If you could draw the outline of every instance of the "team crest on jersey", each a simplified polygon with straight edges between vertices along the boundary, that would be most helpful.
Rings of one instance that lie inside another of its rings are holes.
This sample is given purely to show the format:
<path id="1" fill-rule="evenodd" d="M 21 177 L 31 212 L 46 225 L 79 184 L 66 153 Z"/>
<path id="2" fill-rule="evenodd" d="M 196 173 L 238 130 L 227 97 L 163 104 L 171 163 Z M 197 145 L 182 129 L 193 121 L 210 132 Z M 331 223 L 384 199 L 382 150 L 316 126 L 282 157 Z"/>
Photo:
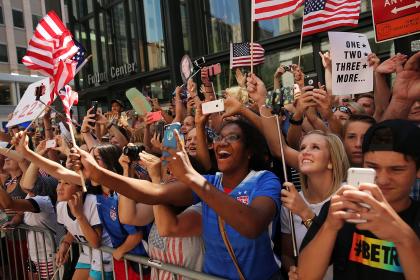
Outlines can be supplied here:
<path id="1" fill-rule="evenodd" d="M 113 208 L 111 208 L 110 213 L 110 218 L 114 221 L 118 220 L 117 219 L 117 213 L 115 209 Z"/>
<path id="2" fill-rule="evenodd" d="M 247 191 L 242 191 L 244 192 L 239 191 L 238 196 L 236 198 L 237 200 L 246 205 L 250 204 L 249 203 L 249 196 L 247 195 Z"/>

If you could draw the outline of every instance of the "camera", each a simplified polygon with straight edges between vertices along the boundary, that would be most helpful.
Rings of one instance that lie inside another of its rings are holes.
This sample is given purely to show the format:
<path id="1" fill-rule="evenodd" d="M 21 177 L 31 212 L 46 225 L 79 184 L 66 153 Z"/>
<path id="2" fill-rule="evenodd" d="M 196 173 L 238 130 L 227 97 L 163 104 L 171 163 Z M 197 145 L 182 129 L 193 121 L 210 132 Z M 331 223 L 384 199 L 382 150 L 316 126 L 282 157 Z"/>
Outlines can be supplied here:
<path id="1" fill-rule="evenodd" d="M 289 66 L 283 65 L 282 64 L 283 69 L 287 72 L 287 71 L 291 71 L 292 69 L 292 65 L 287 65 Z"/>
<path id="2" fill-rule="evenodd" d="M 202 57 L 200 58 L 199 58 L 193 61 L 194 68 L 201 68 L 201 66 L 205 63 L 205 59 L 206 58 Z"/>
<path id="3" fill-rule="evenodd" d="M 129 157 L 130 161 L 136 161 L 140 159 L 138 154 L 145 150 L 145 147 L 141 145 L 138 146 L 127 146 L 123 148 L 123 154 Z"/>

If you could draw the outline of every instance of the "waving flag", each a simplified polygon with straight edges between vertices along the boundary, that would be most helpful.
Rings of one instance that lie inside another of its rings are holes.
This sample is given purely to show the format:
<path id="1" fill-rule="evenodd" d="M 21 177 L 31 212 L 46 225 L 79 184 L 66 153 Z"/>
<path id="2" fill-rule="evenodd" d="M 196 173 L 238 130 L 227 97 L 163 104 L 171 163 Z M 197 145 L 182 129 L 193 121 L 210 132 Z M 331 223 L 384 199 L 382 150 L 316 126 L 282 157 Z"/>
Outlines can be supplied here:
<path id="1" fill-rule="evenodd" d="M 72 89 L 69 85 L 65 85 L 63 91 L 63 89 L 59 91 L 59 96 L 62 101 L 63 105 L 64 112 L 66 115 L 66 121 L 71 124 L 70 110 L 73 105 L 77 105 L 78 101 L 78 93 L 72 90 Z"/>
<path id="2" fill-rule="evenodd" d="M 75 54 L 72 59 L 60 60 L 58 63 L 56 70 L 54 74 L 54 88 L 51 92 L 50 100 L 53 101 L 55 96 L 59 89 L 63 90 L 63 87 L 69 83 L 74 77 L 81 68 L 86 64 L 87 60 L 85 57 L 86 55 L 86 51 L 82 45 L 77 41 L 73 39 L 74 43 L 77 48 L 77 52 Z"/>
<path id="3" fill-rule="evenodd" d="M 305 4 L 302 33 L 303 36 L 309 35 L 332 29 L 341 26 L 357 26 L 360 12 L 360 8 L 361 0 L 306 0 Z"/>
<path id="4" fill-rule="evenodd" d="M 251 52 L 250 43 L 232 43 L 230 47 L 230 69 L 237 67 L 251 66 Z M 257 43 L 253 43 L 253 49 L 252 47 L 253 55 L 253 64 L 256 65 L 264 63 L 265 58 L 264 57 L 264 53 L 265 53 L 264 49 L 261 45 Z"/>
<path id="5" fill-rule="evenodd" d="M 22 59 L 23 64 L 31 70 L 37 70 L 43 74 L 53 78 L 57 63 L 61 60 L 65 60 L 72 57 L 76 53 L 78 49 L 73 40 L 71 34 L 54 11 L 50 11 L 39 23 L 36 28 L 33 36 L 29 43 L 26 54 Z"/>
<path id="6" fill-rule="evenodd" d="M 252 21 L 264 20 L 276 18 L 284 16 L 290 14 L 294 12 L 303 4 L 304 0 L 252 0 L 253 7 L 252 8 Z"/>

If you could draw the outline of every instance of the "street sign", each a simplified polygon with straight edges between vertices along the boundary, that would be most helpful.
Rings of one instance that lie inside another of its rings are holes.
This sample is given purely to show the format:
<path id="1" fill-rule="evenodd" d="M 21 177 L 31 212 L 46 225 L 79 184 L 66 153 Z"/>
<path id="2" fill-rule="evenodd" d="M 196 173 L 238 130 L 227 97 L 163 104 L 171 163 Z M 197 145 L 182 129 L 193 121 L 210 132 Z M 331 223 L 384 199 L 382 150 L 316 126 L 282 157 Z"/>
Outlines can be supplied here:
<path id="1" fill-rule="evenodd" d="M 371 0 L 372 8 L 372 16 L 374 20 L 375 36 L 376 42 L 382 42 L 414 34 L 420 32 L 420 0 Z"/>

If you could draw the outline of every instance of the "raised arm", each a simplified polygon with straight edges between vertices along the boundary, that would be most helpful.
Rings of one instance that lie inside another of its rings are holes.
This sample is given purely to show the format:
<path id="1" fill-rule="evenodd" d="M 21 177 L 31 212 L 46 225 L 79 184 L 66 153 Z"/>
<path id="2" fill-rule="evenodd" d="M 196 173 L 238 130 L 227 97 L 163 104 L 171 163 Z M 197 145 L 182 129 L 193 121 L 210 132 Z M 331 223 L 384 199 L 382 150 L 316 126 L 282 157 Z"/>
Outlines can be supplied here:
<path id="1" fill-rule="evenodd" d="M 86 115 L 83 120 L 81 129 L 81 133 L 84 140 L 89 150 L 98 144 L 98 140 L 97 140 L 93 137 L 92 133 L 93 127 L 88 123 L 94 123 L 96 124 L 95 114 L 90 114 L 93 109 L 93 107 L 87 111 Z M 103 120 L 99 120 L 100 123 Z M 105 120 L 107 119 L 104 116 Z"/>
<path id="2" fill-rule="evenodd" d="M 62 179 L 68 182 L 73 184 L 80 185 L 81 180 L 80 175 L 75 172 L 64 167 L 58 163 L 50 160 L 30 150 L 28 146 L 28 139 L 25 132 L 20 132 L 15 136 L 16 140 L 16 147 L 17 151 L 21 153 L 25 158 L 39 167 L 52 176 L 56 178 Z"/>
<path id="3" fill-rule="evenodd" d="M 197 153 L 196 157 L 199 162 L 205 170 L 211 170 L 212 164 L 208 147 L 207 138 L 205 127 L 208 120 L 209 115 L 203 115 L 202 113 L 201 102 L 196 101 L 197 103 L 195 117 L 196 132 L 197 142 Z"/>
<path id="4" fill-rule="evenodd" d="M 279 134 L 279 130 L 277 126 L 276 117 L 272 115 L 270 109 L 264 106 L 260 108 L 261 119 L 264 135 L 270 149 L 272 155 L 277 158 L 281 160 L 281 150 L 280 145 Z M 280 132 L 280 137 L 282 137 L 282 141 L 284 150 L 284 154 L 286 162 L 286 164 L 295 169 L 298 169 L 298 152 L 287 145 L 283 135 Z M 279 125 L 281 125 L 281 120 L 279 120 Z"/>

